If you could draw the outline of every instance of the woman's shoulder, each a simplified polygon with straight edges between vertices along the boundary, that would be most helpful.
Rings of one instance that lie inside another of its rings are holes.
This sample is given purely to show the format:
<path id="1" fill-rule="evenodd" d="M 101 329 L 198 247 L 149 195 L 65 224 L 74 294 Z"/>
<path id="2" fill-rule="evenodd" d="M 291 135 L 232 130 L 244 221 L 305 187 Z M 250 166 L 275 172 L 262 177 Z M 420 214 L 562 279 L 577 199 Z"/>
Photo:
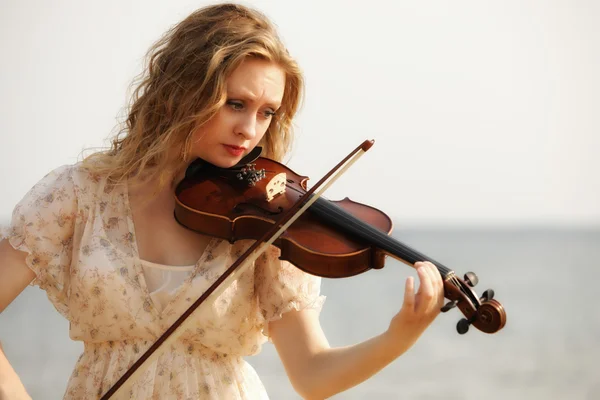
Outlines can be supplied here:
<path id="1" fill-rule="evenodd" d="M 62 165 L 50 171 L 46 177 L 54 176 L 53 181 L 72 186 L 70 189 L 74 191 L 78 199 L 81 204 L 108 201 L 116 193 L 121 193 L 120 188 L 127 183 L 116 184 L 114 183 L 109 183 L 108 174 L 96 169 L 93 164 L 88 163 L 81 161 L 73 163 Z"/>

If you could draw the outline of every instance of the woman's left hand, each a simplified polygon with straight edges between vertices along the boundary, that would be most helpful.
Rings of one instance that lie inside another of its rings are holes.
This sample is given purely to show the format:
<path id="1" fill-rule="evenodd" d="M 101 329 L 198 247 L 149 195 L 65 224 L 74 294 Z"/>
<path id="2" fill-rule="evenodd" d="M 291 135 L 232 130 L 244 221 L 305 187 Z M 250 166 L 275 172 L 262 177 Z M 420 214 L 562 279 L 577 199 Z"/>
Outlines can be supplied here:
<path id="1" fill-rule="evenodd" d="M 444 302 L 444 294 L 443 281 L 437 268 L 430 262 L 418 262 L 414 265 L 417 271 L 419 279 L 419 285 L 418 292 L 415 293 L 414 277 L 407 277 L 405 288 L 404 302 L 400 311 L 394 317 L 391 322 L 387 333 L 391 338 L 403 342 L 407 339 L 415 341 L 433 321 L 439 314 Z"/>

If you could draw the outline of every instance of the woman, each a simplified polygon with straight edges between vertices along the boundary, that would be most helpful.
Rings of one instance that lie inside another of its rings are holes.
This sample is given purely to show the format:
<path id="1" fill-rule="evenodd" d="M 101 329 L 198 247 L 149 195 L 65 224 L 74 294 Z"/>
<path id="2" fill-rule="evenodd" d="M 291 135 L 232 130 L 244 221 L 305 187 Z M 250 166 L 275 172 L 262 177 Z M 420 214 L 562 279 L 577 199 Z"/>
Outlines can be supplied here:
<path id="1" fill-rule="evenodd" d="M 200 158 L 221 167 L 232 167 L 259 144 L 267 157 L 281 160 L 290 146 L 292 120 L 298 108 L 303 90 L 303 76 L 265 15 L 241 5 L 223 4 L 201 8 L 177 25 L 150 49 L 148 66 L 134 95 L 125 128 L 114 140 L 110 150 L 93 154 L 77 164 L 59 167 L 39 181 L 15 207 L 11 226 L 3 229 L 0 244 L 0 312 L 30 283 L 44 289 L 56 309 L 70 321 L 70 337 L 84 342 L 84 351 L 76 364 L 65 393 L 65 399 L 99 398 L 118 380 L 144 351 L 252 244 L 247 241 L 232 243 L 189 231 L 173 220 L 174 189 L 193 160 Z M 363 382 L 409 349 L 438 314 L 443 301 L 442 278 L 431 263 L 416 263 L 420 284 L 416 294 L 412 277 L 406 280 L 404 303 L 384 333 L 365 342 L 343 348 L 330 348 L 318 320 L 324 297 L 320 293 L 320 279 L 278 259 L 278 248 L 271 247 L 211 304 L 207 305 L 174 345 L 146 369 L 125 397 L 139 399 L 267 399 L 267 394 L 257 374 L 242 357 L 258 353 L 266 339 L 273 341 L 295 390 L 306 399 L 324 399 Z M 22 384 L 0 350 L 0 390 L 9 398 L 28 398 Z"/>

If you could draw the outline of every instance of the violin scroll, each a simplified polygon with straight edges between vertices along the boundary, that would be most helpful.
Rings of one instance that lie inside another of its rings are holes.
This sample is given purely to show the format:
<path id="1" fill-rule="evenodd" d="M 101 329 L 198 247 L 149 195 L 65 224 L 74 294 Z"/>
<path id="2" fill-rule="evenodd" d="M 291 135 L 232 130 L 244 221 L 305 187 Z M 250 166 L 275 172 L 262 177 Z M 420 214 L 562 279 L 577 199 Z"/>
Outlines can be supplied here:
<path id="1" fill-rule="evenodd" d="M 477 296 L 475 292 L 470 288 L 477 284 L 478 280 L 477 276 L 472 272 L 468 272 L 463 279 L 456 277 L 453 273 L 448 275 L 444 281 L 445 295 L 450 301 L 442 307 L 441 311 L 446 312 L 455 307 L 458 307 L 465 317 L 460 320 L 457 324 L 457 330 L 459 334 L 465 334 L 471 325 L 483 332 L 488 333 L 494 333 L 503 328 L 506 322 L 506 313 L 501 303 L 494 299 L 494 291 L 491 289 L 484 291 L 481 297 Z"/>

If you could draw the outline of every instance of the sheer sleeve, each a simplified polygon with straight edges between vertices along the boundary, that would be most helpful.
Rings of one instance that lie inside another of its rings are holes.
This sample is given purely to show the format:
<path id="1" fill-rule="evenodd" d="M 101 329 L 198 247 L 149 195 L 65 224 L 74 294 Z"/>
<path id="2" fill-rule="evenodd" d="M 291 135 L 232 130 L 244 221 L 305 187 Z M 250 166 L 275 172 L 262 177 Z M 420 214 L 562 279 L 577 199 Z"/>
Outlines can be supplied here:
<path id="1" fill-rule="evenodd" d="M 27 253 L 26 262 L 28 267 L 34 271 L 36 276 L 30 284 L 35 285 L 46 291 L 48 297 L 58 311 L 66 317 L 68 313 L 68 302 L 69 276 L 75 220 L 77 212 L 77 198 L 71 172 L 71 166 L 62 166 L 50 172 L 34 185 L 14 208 L 10 225 L 0 227 L 0 239 L 8 239 L 13 248 Z"/>
<path id="2" fill-rule="evenodd" d="M 321 278 L 304 272 L 290 263 L 279 259 L 280 251 L 277 247 L 271 246 L 263 255 L 256 260 L 255 269 L 255 288 L 258 294 L 260 308 L 265 321 L 262 333 L 269 338 L 268 323 L 281 318 L 284 313 L 292 310 L 315 309 L 320 311 L 326 298 L 320 294 Z"/>

